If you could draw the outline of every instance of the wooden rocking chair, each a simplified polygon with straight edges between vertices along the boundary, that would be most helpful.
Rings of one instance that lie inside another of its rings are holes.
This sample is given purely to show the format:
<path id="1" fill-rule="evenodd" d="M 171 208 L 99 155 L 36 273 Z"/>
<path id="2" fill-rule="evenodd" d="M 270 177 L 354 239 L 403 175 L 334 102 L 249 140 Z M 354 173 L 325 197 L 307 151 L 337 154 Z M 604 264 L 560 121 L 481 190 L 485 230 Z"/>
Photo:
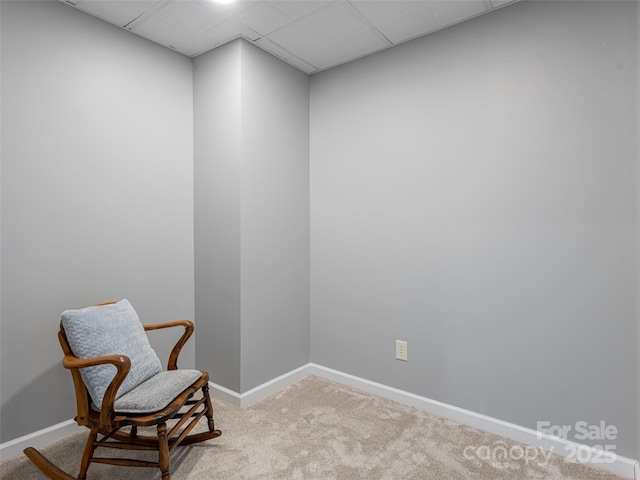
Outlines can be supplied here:
<path id="1" fill-rule="evenodd" d="M 208 390 L 208 373 L 203 371 L 178 369 L 177 362 L 180 351 L 194 331 L 193 322 L 183 320 L 159 324 L 143 325 L 127 299 L 77 310 L 69 310 L 63 313 L 58 336 L 64 355 L 63 366 L 71 371 L 75 389 L 77 408 L 76 423 L 90 429 L 83 456 L 78 477 L 73 477 L 60 469 L 31 446 L 23 452 L 45 475 L 54 480 L 85 480 L 90 463 L 102 463 L 124 466 L 151 467 L 160 468 L 163 480 L 170 480 L 170 454 L 176 447 L 204 441 L 220 436 L 221 432 L 214 427 L 213 409 Z M 159 359 L 148 342 L 146 331 L 163 329 L 170 327 L 183 327 L 185 331 L 172 349 L 166 371 L 162 371 Z M 158 451 L 158 462 L 116 457 L 94 457 L 97 448 Z M 189 434 L 203 416 L 207 419 L 208 432 Z M 138 427 L 156 427 L 157 435 L 143 435 L 138 433 Z M 129 427 L 128 431 L 120 432 L 122 427 Z M 193 397 L 199 391 L 203 394 Z"/>

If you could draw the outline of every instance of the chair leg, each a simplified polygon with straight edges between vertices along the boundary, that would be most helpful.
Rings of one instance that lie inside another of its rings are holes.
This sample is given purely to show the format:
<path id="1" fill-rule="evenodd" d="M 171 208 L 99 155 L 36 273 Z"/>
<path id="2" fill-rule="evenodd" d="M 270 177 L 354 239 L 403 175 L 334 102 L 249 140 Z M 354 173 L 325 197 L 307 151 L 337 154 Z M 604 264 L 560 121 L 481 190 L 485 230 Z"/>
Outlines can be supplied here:
<path id="1" fill-rule="evenodd" d="M 98 427 L 93 427 L 90 432 L 85 446 L 81 464 L 80 472 L 78 478 L 80 480 L 85 480 L 90 462 L 96 447 L 94 446 L 98 433 Z"/>
<path id="2" fill-rule="evenodd" d="M 213 406 L 210 398 L 209 391 L 209 387 L 207 383 L 202 387 L 202 391 L 205 399 L 206 413 L 205 413 L 208 423 L 208 427 L 210 432 L 214 432 L 215 428 L 213 417 Z"/>
<path id="3" fill-rule="evenodd" d="M 168 445 L 167 428 L 166 423 L 162 423 L 157 426 L 158 438 L 159 466 L 162 476 L 162 480 L 170 480 L 170 455 Z"/>

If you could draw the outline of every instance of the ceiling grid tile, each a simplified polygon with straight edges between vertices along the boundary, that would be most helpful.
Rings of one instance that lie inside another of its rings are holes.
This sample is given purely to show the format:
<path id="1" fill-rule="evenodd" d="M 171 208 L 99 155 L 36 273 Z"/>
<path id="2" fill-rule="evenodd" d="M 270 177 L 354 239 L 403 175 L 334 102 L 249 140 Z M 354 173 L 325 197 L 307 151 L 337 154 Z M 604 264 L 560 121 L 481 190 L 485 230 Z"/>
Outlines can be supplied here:
<path id="1" fill-rule="evenodd" d="M 316 73 L 430 33 L 521 0 L 238 0 L 234 3 L 224 5 L 210 0 L 58 0 L 66 4 L 189 57 L 194 57 L 238 38 L 243 38 L 308 74 Z"/>

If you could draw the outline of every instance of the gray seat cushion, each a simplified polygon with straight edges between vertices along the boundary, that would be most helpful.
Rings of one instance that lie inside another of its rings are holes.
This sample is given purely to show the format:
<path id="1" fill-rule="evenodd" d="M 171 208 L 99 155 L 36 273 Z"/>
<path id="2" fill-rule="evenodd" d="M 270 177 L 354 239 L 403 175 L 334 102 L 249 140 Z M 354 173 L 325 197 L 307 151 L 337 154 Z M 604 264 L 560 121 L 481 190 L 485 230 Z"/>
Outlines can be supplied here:
<path id="1" fill-rule="evenodd" d="M 94 306 L 76 310 L 68 310 L 62 313 L 62 322 L 70 348 L 77 358 L 91 358 L 109 355 L 126 355 L 131 361 L 131 370 L 118 390 L 117 399 L 163 370 L 161 362 L 149 343 L 147 336 L 137 314 L 128 300 L 124 299 L 114 304 L 99 306 Z M 100 365 L 81 369 L 81 374 L 95 406 L 100 410 L 106 389 L 117 371 L 114 365 Z"/>
<path id="2" fill-rule="evenodd" d="M 114 408 L 116 412 L 142 414 L 155 412 L 160 410 L 167 406 L 170 402 L 201 377 L 201 371 L 186 369 L 163 371 L 155 375 L 120 397 L 115 401 Z"/>

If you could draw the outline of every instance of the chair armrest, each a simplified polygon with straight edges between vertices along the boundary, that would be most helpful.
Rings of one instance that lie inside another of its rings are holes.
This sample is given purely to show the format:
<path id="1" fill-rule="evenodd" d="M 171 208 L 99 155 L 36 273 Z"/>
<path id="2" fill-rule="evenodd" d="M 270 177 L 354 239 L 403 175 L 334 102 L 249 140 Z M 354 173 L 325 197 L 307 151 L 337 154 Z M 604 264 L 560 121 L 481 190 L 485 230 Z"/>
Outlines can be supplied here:
<path id="1" fill-rule="evenodd" d="M 194 332 L 194 324 L 189 320 L 178 320 L 159 324 L 154 324 L 144 325 L 145 331 L 150 331 L 163 329 L 165 328 L 178 327 L 182 326 L 185 330 L 173 348 L 169 357 L 167 370 L 175 370 L 178 368 L 177 364 L 178 358 L 183 347 Z"/>
<path id="2" fill-rule="evenodd" d="M 114 411 L 114 404 L 118 390 L 120 386 L 130 371 L 131 363 L 129 358 L 124 355 L 113 355 L 83 359 L 80 359 L 70 355 L 66 355 L 62 362 L 63 366 L 68 369 L 71 369 L 73 374 L 79 374 L 80 369 L 99 365 L 110 364 L 115 366 L 117 371 L 105 392 L 100 411 L 100 423 L 105 428 L 111 428 Z M 86 407 L 80 405 L 80 399 L 86 398 L 86 390 L 78 393 L 78 388 L 85 388 L 83 382 L 74 382 L 78 404 L 79 417 L 81 417 L 83 412 Z M 85 416 L 89 413 L 85 411 Z"/>

